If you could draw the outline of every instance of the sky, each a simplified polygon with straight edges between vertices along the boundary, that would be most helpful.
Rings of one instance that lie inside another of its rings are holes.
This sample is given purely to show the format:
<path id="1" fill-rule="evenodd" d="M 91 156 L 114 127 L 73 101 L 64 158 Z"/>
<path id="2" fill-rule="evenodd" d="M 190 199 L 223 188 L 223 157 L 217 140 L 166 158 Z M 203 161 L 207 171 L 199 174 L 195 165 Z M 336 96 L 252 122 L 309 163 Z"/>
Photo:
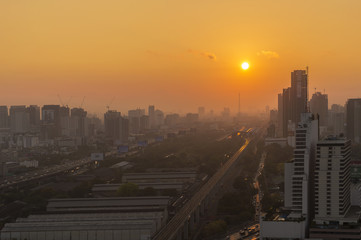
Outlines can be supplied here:
<path id="1" fill-rule="evenodd" d="M 146 109 L 150 103 L 167 112 L 196 112 L 199 106 L 204 106 L 207 110 L 219 111 L 228 106 L 234 114 L 238 109 L 238 92 L 241 97 L 241 111 L 262 111 L 267 104 L 272 108 L 277 107 L 277 94 L 290 85 L 291 71 L 309 66 L 309 95 L 316 91 L 327 92 L 330 104 L 344 104 L 347 98 L 361 97 L 361 47 L 361 16 L 359 12 L 361 1 L 357 0 L 300 1 L 278 0 L 150 0 L 30 0 L 0 0 L 0 105 L 61 104 L 68 104 L 72 107 L 84 107 L 90 112 L 101 114 L 106 111 L 106 106 L 124 113 L 138 107 Z M 240 63 L 248 61 L 251 67 L 246 71 L 240 69 Z"/>

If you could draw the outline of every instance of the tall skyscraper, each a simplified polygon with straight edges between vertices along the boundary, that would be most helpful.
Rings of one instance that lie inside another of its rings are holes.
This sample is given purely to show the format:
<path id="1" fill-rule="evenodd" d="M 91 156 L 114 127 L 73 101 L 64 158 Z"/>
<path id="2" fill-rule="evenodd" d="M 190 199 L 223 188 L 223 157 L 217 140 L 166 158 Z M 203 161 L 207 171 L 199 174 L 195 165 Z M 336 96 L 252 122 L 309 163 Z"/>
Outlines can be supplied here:
<path id="1" fill-rule="evenodd" d="M 292 121 L 292 115 L 291 88 L 286 88 L 288 89 L 283 89 L 282 100 L 283 109 L 282 116 L 283 120 L 282 121 L 283 125 L 282 127 L 283 137 L 288 137 L 289 133 L 288 134 L 288 129 L 289 121 Z"/>
<path id="2" fill-rule="evenodd" d="M 310 110 L 316 117 L 318 114 L 319 118 L 319 122 L 320 126 L 324 126 L 324 127 L 328 126 L 328 96 L 327 94 L 323 94 L 320 92 L 315 92 L 312 96 L 311 100 L 310 101 Z"/>
<path id="3" fill-rule="evenodd" d="M 295 123 L 296 123 L 300 122 L 301 118 L 301 113 L 308 112 L 308 76 L 306 70 L 294 70 L 291 74 L 291 90 L 292 118 L 291 120 Z"/>
<path id="4" fill-rule="evenodd" d="M 291 73 L 291 87 L 283 89 L 283 93 L 278 95 L 279 119 L 279 128 L 278 132 L 282 134 L 283 137 L 288 137 L 289 135 L 288 126 L 296 125 L 300 121 L 301 117 L 301 113 L 309 112 L 308 109 L 308 76 L 306 70 L 296 70 Z"/>
<path id="5" fill-rule="evenodd" d="M 350 172 L 351 150 L 351 141 L 349 140 L 333 137 L 335 138 L 328 138 L 317 143 L 317 155 L 315 167 L 315 186 L 314 190 L 315 204 L 315 218 L 316 222 L 322 223 L 344 218 L 350 208 Z"/>
<path id="6" fill-rule="evenodd" d="M 6 106 L 0 106 L 0 128 L 8 128 L 9 126 L 8 122 L 9 120 L 8 111 L 8 107 Z"/>
<path id="7" fill-rule="evenodd" d="M 296 146 L 294 150 L 294 158 L 292 162 L 285 164 L 285 207 L 290 207 L 292 211 L 308 218 L 310 215 L 311 193 L 312 195 L 311 186 L 312 188 L 311 181 L 313 177 L 313 167 L 315 159 L 315 149 L 318 138 L 318 122 L 311 113 L 303 113 L 301 116 L 301 120 L 298 124 L 296 130 Z"/>
<path id="8" fill-rule="evenodd" d="M 360 143 L 361 141 L 361 98 L 357 98 L 359 99 L 348 99 L 347 103 L 346 104 L 346 135 L 348 139 L 355 143 Z"/>

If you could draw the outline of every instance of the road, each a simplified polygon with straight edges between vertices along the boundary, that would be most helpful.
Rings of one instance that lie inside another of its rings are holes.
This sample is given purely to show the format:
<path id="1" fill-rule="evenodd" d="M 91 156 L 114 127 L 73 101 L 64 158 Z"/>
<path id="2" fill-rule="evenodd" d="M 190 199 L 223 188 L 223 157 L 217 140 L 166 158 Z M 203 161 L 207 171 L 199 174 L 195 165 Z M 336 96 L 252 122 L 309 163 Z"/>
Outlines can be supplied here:
<path id="1" fill-rule="evenodd" d="M 231 234 L 225 238 L 221 239 L 224 240 L 224 239 L 228 240 L 241 240 L 239 239 L 248 240 L 255 240 L 259 238 L 259 224 L 252 224 L 232 234 Z M 221 240 L 220 238 L 219 240 Z"/>
<path id="2" fill-rule="evenodd" d="M 261 174 L 264 167 L 264 162 L 266 157 L 266 153 L 263 153 L 260 161 L 256 175 L 255 175 L 253 184 L 255 189 L 259 192 L 254 196 L 253 203 L 255 207 L 255 221 L 257 222 L 259 221 L 259 217 L 261 213 L 261 202 L 263 195 L 263 194 L 259 186 L 259 182 L 258 179 Z M 255 224 L 247 227 L 231 234 L 225 239 L 236 240 L 242 239 L 245 240 L 249 240 L 258 239 L 259 235 L 259 224 Z M 240 233 L 243 229 L 244 233 L 242 234 Z"/>
<path id="3" fill-rule="evenodd" d="M 33 171 L 6 177 L 6 179 L 0 180 L 0 190 L 8 187 L 34 180 L 49 177 L 57 174 L 75 169 L 94 162 L 90 157 L 84 157 L 84 158 L 76 160 L 69 161 L 62 164 L 41 168 Z M 114 150 L 104 153 L 105 157 L 116 154 L 120 157 L 127 155 L 133 155 L 139 152 L 139 150 L 134 150 L 136 147 L 132 146 L 133 151 L 126 153 L 118 154 L 118 151 Z"/>
<path id="4" fill-rule="evenodd" d="M 264 152 L 261 157 L 261 158 L 256 175 L 254 179 L 254 187 L 257 191 L 257 193 L 254 197 L 255 215 L 255 220 L 258 221 L 261 214 L 261 202 L 263 195 L 263 194 L 260 188 L 258 179 L 261 174 L 264 167 L 265 157 L 266 159 L 266 153 Z"/>
<path id="5" fill-rule="evenodd" d="M 87 157 L 75 161 L 69 162 L 64 163 L 64 164 L 46 167 L 41 169 L 13 176 L 10 176 L 0 182 L 0 189 L 1 189 L 29 181 L 42 178 L 48 177 L 62 172 L 69 171 L 78 167 L 94 162 L 94 161 L 89 158 L 91 157 Z"/>
<path id="6" fill-rule="evenodd" d="M 215 173 L 209 180 L 208 182 L 204 184 L 202 188 L 186 203 L 182 209 L 176 213 L 176 214 L 161 231 L 156 234 L 153 238 L 157 240 L 172 239 L 174 238 L 179 230 L 184 224 L 184 223 L 196 209 L 211 191 L 214 187 L 223 177 L 227 173 L 229 169 L 233 165 L 250 142 L 250 139 L 246 139 L 246 141 L 242 147 L 222 166 L 220 170 Z"/>

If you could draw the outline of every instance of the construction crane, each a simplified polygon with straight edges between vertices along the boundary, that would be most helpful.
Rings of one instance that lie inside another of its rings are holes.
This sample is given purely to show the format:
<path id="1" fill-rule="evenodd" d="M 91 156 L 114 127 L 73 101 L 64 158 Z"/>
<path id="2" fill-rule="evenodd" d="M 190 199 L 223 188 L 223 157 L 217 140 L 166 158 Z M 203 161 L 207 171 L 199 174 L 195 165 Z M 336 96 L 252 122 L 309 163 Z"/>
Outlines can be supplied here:
<path id="1" fill-rule="evenodd" d="M 72 95 L 69 99 L 66 103 L 63 102 L 61 97 L 58 93 L 57 95 L 62 107 L 69 107 L 69 104 L 72 98 Z"/>
<path id="2" fill-rule="evenodd" d="M 109 111 L 110 106 L 114 100 L 116 98 L 114 97 L 113 97 L 108 105 L 106 105 L 107 111 Z"/>
<path id="3" fill-rule="evenodd" d="M 60 95 L 58 93 L 57 95 L 60 102 L 63 107 L 65 106 Z"/>
<path id="4" fill-rule="evenodd" d="M 85 98 L 85 95 L 82 100 L 81 104 L 79 108 L 82 108 Z"/>
<path id="5" fill-rule="evenodd" d="M 66 105 L 66 107 L 69 107 L 70 102 L 72 99 L 72 95 L 67 102 Z"/>

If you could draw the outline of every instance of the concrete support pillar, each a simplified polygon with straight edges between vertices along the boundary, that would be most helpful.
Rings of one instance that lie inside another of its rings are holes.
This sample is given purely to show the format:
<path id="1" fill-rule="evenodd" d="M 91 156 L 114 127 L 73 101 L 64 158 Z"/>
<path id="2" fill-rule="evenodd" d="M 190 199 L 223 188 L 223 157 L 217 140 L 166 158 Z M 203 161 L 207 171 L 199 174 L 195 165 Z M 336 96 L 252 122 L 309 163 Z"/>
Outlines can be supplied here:
<path id="1" fill-rule="evenodd" d="M 189 223 L 190 231 L 190 232 L 194 232 L 193 231 L 195 228 L 195 212 L 192 212 L 190 215 Z"/>
<path id="2" fill-rule="evenodd" d="M 200 205 L 196 208 L 195 213 L 195 223 L 198 224 L 200 223 Z"/>
<path id="3" fill-rule="evenodd" d="M 200 207 L 200 215 L 203 216 L 205 215 L 205 200 L 201 202 Z"/>
<path id="4" fill-rule="evenodd" d="M 185 221 L 183 229 L 183 240 L 188 240 L 189 238 L 189 225 L 188 221 Z"/>
<path id="5" fill-rule="evenodd" d="M 181 228 L 180 230 L 178 230 L 176 238 L 176 240 L 182 240 L 182 238 L 183 232 Z"/>

